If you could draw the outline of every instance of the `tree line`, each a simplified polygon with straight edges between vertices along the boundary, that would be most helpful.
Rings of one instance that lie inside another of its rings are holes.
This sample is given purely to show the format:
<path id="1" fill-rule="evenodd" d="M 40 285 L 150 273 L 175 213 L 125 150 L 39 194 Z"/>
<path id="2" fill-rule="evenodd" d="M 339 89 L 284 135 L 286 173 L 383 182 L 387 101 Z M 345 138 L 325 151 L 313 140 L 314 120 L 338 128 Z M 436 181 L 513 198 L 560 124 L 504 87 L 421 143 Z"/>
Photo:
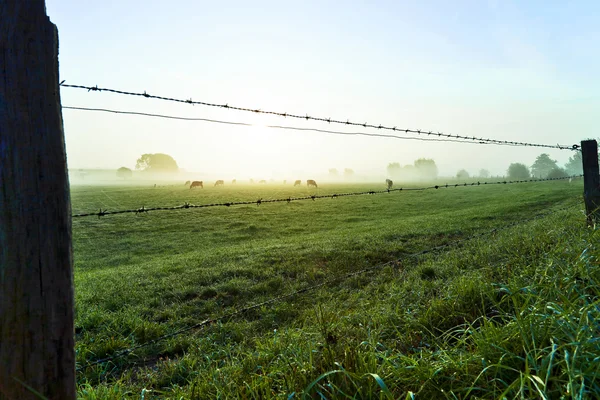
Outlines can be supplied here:
<path id="1" fill-rule="evenodd" d="M 506 176 L 511 179 L 548 178 L 557 178 L 582 174 L 583 172 L 581 152 L 575 152 L 564 166 L 560 167 L 547 153 L 540 154 L 531 166 L 521 163 L 511 163 L 506 172 Z M 438 178 L 438 167 L 433 159 L 419 158 L 411 164 L 403 165 L 397 162 L 388 163 L 387 173 L 390 178 L 409 181 L 433 180 Z M 171 156 L 161 153 L 154 154 L 144 154 L 137 160 L 135 170 L 158 172 L 175 172 L 179 170 L 177 163 Z M 329 171 L 330 177 L 337 177 L 343 174 L 346 179 L 354 176 L 354 171 L 347 167 L 342 172 L 332 167 Z M 122 167 L 117 170 L 117 176 L 124 179 L 132 177 L 132 170 L 126 167 Z M 467 179 L 472 176 L 464 169 L 460 169 L 456 175 L 456 179 Z M 490 172 L 486 169 L 480 169 L 477 175 L 472 177 L 485 178 L 490 178 Z"/>
<path id="2" fill-rule="evenodd" d="M 153 154 L 144 154 L 139 158 L 137 160 L 135 169 L 138 170 L 152 172 L 177 172 L 179 168 L 176 161 L 169 155 L 161 153 L 157 153 Z M 133 173 L 131 169 L 126 167 L 122 167 L 117 170 L 117 177 L 125 179 L 132 177 Z"/>
<path id="3" fill-rule="evenodd" d="M 563 167 L 559 166 L 556 160 L 552 160 L 546 152 L 539 155 L 531 166 L 521 163 L 514 163 L 510 164 L 506 172 L 506 176 L 511 179 L 548 178 L 559 178 L 574 175 L 578 175 L 583 173 L 582 160 L 581 152 L 576 152 Z M 387 167 L 387 173 L 389 177 L 405 181 L 426 180 L 436 179 L 438 176 L 438 170 L 434 160 L 421 158 L 408 165 L 403 166 L 397 162 L 389 163 Z M 456 179 L 467 179 L 472 177 L 479 178 L 489 178 L 491 175 L 487 169 L 480 169 L 478 174 L 471 176 L 467 170 L 461 169 L 456 174 Z"/>
<path id="4" fill-rule="evenodd" d="M 576 152 L 561 169 L 556 160 L 552 160 L 547 153 L 543 153 L 538 156 L 533 164 L 529 168 L 527 165 L 520 163 L 511 163 L 507 171 L 507 176 L 512 179 L 547 178 L 560 178 L 572 175 L 578 175 L 583 173 L 582 158 L 581 152 Z"/>

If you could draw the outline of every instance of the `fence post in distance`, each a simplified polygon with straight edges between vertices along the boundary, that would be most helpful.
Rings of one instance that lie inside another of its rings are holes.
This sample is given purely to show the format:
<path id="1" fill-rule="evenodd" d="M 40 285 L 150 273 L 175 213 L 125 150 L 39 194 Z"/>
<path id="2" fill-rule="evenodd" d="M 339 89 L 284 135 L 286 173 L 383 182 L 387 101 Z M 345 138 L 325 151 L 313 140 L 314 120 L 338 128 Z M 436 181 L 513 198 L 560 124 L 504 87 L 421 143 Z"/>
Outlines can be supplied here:
<path id="1" fill-rule="evenodd" d="M 596 223 L 600 216 L 600 182 L 598 158 L 598 146 L 596 140 L 586 140 L 581 142 L 582 159 L 584 176 L 584 197 L 587 219 L 587 224 L 590 226 Z"/>

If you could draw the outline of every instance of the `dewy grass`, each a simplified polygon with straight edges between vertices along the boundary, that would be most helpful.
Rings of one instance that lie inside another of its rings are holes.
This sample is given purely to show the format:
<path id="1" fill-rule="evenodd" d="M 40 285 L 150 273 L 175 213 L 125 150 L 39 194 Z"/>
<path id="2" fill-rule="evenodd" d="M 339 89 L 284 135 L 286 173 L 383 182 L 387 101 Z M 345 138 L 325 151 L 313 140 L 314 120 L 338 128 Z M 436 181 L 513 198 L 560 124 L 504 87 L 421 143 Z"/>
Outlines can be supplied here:
<path id="1" fill-rule="evenodd" d="M 423 192 L 398 192 L 379 196 L 331 199 L 312 202 L 130 215 L 74 220 L 76 298 L 77 358 L 78 366 L 202 321 L 336 276 L 392 260 L 401 260 L 371 273 L 359 275 L 145 347 L 116 360 L 84 369 L 78 373 L 79 395 L 83 399 L 142 398 L 343 398 L 596 398 L 600 393 L 597 380 L 600 351 L 598 250 L 596 232 L 585 227 L 581 204 L 566 211 L 557 211 L 567 205 L 579 204 L 581 185 L 552 181 L 547 183 Z M 107 207 L 107 193 L 113 206 L 133 207 L 221 201 L 294 195 L 291 187 L 240 187 L 195 191 L 178 187 L 150 188 L 72 188 L 73 209 L 80 211 Z M 448 243 L 553 210 L 553 214 L 431 254 L 406 258 L 407 254 Z M 365 185 L 319 189 L 320 193 L 372 188 Z"/>

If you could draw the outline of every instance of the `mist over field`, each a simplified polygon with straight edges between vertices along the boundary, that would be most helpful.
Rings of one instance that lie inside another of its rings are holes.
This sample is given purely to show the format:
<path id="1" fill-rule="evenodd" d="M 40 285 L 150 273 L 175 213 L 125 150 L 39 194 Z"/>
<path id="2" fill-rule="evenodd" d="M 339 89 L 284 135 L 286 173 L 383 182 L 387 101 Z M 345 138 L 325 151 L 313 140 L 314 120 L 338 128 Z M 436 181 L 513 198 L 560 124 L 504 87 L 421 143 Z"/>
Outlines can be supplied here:
<path id="1" fill-rule="evenodd" d="M 284 175 L 279 179 L 272 178 L 264 179 L 260 176 L 253 178 L 241 178 L 215 173 L 200 173 L 185 171 L 173 173 L 158 173 L 134 171 L 131 178 L 124 179 L 117 176 L 115 170 L 102 169 L 69 170 L 69 177 L 71 185 L 150 185 L 156 184 L 161 185 L 170 185 L 183 184 L 188 181 L 198 180 L 203 181 L 205 185 L 212 186 L 216 180 L 223 179 L 226 185 L 231 185 L 234 178 L 237 185 L 287 185 L 292 186 L 296 180 L 302 180 L 302 185 L 306 185 L 306 179 L 313 179 L 320 183 L 371 183 L 384 186 L 388 174 L 354 174 L 350 176 L 333 176 L 327 172 L 314 174 L 300 173 L 293 175 Z M 455 176 L 449 174 L 445 176 L 440 176 L 436 179 L 427 179 L 415 177 L 407 177 L 393 180 L 398 183 L 424 183 L 439 180 L 457 180 Z"/>
<path id="2" fill-rule="evenodd" d="M 573 176 L 582 173 L 581 156 L 575 152 L 564 165 L 560 165 L 546 153 L 541 153 L 531 164 L 512 163 L 495 176 L 486 167 L 469 171 L 463 168 L 440 169 L 434 159 L 419 158 L 412 163 L 404 165 L 398 162 L 388 163 L 386 167 L 366 169 L 357 171 L 351 168 L 331 168 L 314 172 L 303 171 L 299 168 L 292 173 L 285 171 L 277 171 L 272 174 L 261 174 L 251 175 L 247 172 L 236 175 L 230 172 L 220 172 L 214 169 L 200 172 L 187 170 L 179 167 L 175 159 L 168 155 L 161 153 L 157 154 L 145 154 L 138 158 L 135 168 L 121 167 L 117 169 L 83 168 L 69 170 L 70 183 L 74 185 L 134 185 L 141 184 L 145 185 L 166 184 L 175 185 L 192 181 L 203 181 L 206 186 L 223 179 L 224 184 L 268 184 L 291 185 L 299 179 L 304 185 L 307 179 L 312 179 L 322 183 L 368 183 L 383 184 L 390 178 L 398 184 L 477 179 L 483 180 L 499 178 L 520 179 Z"/>

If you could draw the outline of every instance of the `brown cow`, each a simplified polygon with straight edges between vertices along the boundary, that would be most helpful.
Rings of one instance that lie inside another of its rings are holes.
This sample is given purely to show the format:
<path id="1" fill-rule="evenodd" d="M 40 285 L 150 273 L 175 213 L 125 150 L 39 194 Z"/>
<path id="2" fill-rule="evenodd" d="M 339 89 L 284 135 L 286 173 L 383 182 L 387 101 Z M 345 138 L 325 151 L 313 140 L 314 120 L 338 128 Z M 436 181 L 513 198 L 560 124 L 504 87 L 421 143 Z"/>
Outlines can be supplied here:
<path id="1" fill-rule="evenodd" d="M 301 180 L 296 180 L 293 186 L 297 186 L 301 185 Z"/>
<path id="2" fill-rule="evenodd" d="M 222 180 L 217 180 L 214 185 L 215 187 L 218 186 L 222 186 L 224 185 L 224 181 Z"/>
<path id="3" fill-rule="evenodd" d="M 307 187 L 314 186 L 316 188 L 318 187 L 315 181 L 316 180 L 307 180 Z"/>
<path id="4" fill-rule="evenodd" d="M 389 179 L 386 179 L 386 183 L 387 187 L 388 190 L 392 188 L 393 184 L 393 181 Z"/>
<path id="5" fill-rule="evenodd" d="M 185 182 L 184 186 L 187 186 L 191 184 L 191 183 L 189 180 Z"/>
<path id="6" fill-rule="evenodd" d="M 203 181 L 193 181 L 192 183 L 191 181 L 190 189 L 191 189 L 195 187 L 199 187 L 203 188 Z"/>

